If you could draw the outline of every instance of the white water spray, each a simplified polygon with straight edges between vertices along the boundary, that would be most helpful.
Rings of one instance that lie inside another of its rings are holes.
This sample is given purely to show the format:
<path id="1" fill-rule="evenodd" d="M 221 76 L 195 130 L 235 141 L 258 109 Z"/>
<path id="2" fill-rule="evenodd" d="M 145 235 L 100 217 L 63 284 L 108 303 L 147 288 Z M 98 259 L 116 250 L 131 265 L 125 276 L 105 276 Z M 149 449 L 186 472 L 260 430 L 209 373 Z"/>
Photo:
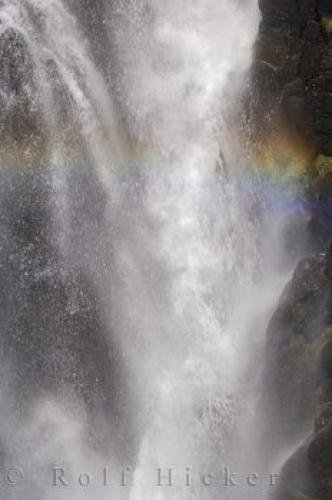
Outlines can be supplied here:
<path id="1" fill-rule="evenodd" d="M 211 498 L 264 498 L 266 483 L 251 489 L 245 478 L 259 462 L 255 441 L 259 424 L 254 418 L 257 382 L 267 320 L 283 280 L 277 273 L 259 241 L 269 236 L 251 210 L 252 200 L 242 196 L 239 179 L 246 177 L 248 166 L 236 132 L 238 104 L 248 70 L 258 22 L 258 10 L 255 0 L 205 0 L 104 2 L 105 14 L 104 26 L 113 59 L 97 69 L 89 40 L 85 39 L 79 22 L 80 3 L 57 0 L 4 1 L 0 9 L 1 30 L 9 27 L 23 35 L 34 64 L 35 83 L 51 138 L 49 146 L 57 244 L 67 262 L 86 270 L 94 282 L 109 328 L 109 337 L 120 351 L 130 385 L 126 418 L 132 422 L 131 432 L 135 437 L 129 485 L 120 487 L 121 468 L 126 466 L 111 448 L 109 453 L 111 468 L 120 469 L 110 489 L 116 499 L 140 500 Z M 104 464 L 104 455 L 84 444 L 85 412 L 80 408 L 74 416 L 52 397 L 32 406 L 32 423 L 19 433 L 31 445 L 23 451 L 17 442 L 13 455 L 19 457 L 25 468 L 41 470 L 41 457 L 50 464 L 75 461 L 74 467 L 90 471 L 98 478 Z M 89 205 L 81 202 L 87 194 L 72 186 L 86 169 L 93 172 L 104 196 L 102 220 L 91 219 Z M 108 498 L 110 493 L 97 479 L 93 487 L 55 488 L 46 485 L 39 488 L 44 499 Z M 62 122 L 53 81 L 47 70 L 52 61 L 69 115 Z M 55 438 L 35 447 L 31 440 L 45 427 L 51 428 Z M 231 489 L 224 486 L 227 466 L 240 473 L 239 485 Z M 170 467 L 174 474 L 172 487 L 157 486 L 157 468 L 165 475 Z M 125 432 L 117 421 L 109 422 L 110 435 Z M 126 389 L 117 387 L 120 399 Z M 99 221 L 103 230 L 95 228 Z M 12 498 L 21 498 L 19 491 Z"/>

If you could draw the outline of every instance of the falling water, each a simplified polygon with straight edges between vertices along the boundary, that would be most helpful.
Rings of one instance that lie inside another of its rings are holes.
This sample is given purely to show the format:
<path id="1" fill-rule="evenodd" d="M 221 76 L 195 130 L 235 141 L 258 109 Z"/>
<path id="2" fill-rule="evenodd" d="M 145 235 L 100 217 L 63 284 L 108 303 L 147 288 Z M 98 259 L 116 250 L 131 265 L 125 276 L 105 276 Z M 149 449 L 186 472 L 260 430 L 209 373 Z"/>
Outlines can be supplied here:
<path id="1" fill-rule="evenodd" d="M 2 343 L 2 401 L 1 458 L 3 467 L 17 467 L 24 473 L 22 484 L 11 487 L 2 483 L 2 498 L 75 500 L 79 498 L 147 500 L 210 498 L 265 498 L 269 470 L 256 488 L 248 486 L 246 475 L 260 471 L 259 418 L 255 411 L 266 323 L 285 278 L 271 248 L 281 254 L 280 227 L 270 213 L 263 213 L 258 182 L 240 139 L 240 105 L 259 19 L 256 0 L 103 0 L 4 0 L 0 2 L 0 22 L 2 62 L 1 102 L 4 107 L 1 186 L 3 239 L 0 258 L 9 270 L 3 281 L 7 290 L 2 300 L 4 339 Z M 54 466 L 64 468 L 70 486 L 52 486 Z M 167 469 L 173 468 L 173 487 L 157 487 L 157 468 L 162 468 L 163 482 L 167 482 Z M 236 487 L 224 486 L 226 467 L 239 474 Z M 77 479 L 80 473 L 91 473 L 91 485 L 83 487 Z M 213 485 L 203 485 L 201 475 L 214 474 L 205 480 Z M 122 470 L 126 468 L 125 486 L 121 485 Z M 105 465 L 110 484 L 105 488 Z"/>

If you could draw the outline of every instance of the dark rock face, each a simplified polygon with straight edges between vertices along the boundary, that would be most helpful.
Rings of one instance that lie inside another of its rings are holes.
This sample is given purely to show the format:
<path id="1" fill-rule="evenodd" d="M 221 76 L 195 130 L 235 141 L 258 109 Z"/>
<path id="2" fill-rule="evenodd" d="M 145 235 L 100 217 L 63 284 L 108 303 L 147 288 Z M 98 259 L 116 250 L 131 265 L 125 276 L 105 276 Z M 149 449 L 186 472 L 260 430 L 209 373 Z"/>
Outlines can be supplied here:
<path id="1" fill-rule="evenodd" d="M 283 465 L 281 485 L 273 499 L 278 500 L 326 500 L 332 498 L 332 267 L 332 90 L 332 2 L 328 0 L 258 0 L 262 16 L 252 72 L 254 141 L 258 149 L 266 141 L 282 138 L 296 150 L 307 152 L 304 177 L 307 183 L 306 196 L 307 210 L 312 215 L 308 227 L 310 236 L 309 249 L 312 253 L 301 259 L 290 282 L 285 289 L 270 322 L 267 333 L 266 361 L 264 374 L 265 392 L 262 399 L 262 407 L 266 425 L 264 439 L 270 450 L 284 450 L 301 442 L 304 435 L 309 436 Z"/>
<path id="2" fill-rule="evenodd" d="M 332 330 L 331 326 L 332 318 L 332 274 L 331 257 L 327 254 L 313 254 L 300 261 L 290 282 L 283 293 L 278 307 L 271 319 L 268 329 L 267 354 L 265 373 L 265 385 L 266 391 L 262 402 L 267 423 L 265 441 L 270 443 L 272 449 L 297 441 L 306 433 L 311 434 L 313 427 L 314 414 L 316 415 L 315 432 L 288 460 L 282 469 L 282 482 L 278 492 L 274 498 L 278 500 L 308 498 L 319 500 L 327 500 L 332 494 L 330 480 L 332 476 L 332 426 Z"/>
<path id="3" fill-rule="evenodd" d="M 254 131 L 252 139 L 258 154 L 263 150 L 265 142 L 282 140 L 282 144 L 286 142 L 296 154 L 303 154 L 308 182 L 307 202 L 309 211 L 312 215 L 309 232 L 313 249 L 325 249 L 332 234 L 332 187 L 331 182 L 332 160 L 332 3 L 328 0 L 260 0 L 259 4 L 262 15 L 258 39 L 256 43 L 254 62 L 252 72 L 252 98 L 251 117 Z"/>
<path id="4" fill-rule="evenodd" d="M 302 499 L 313 500 L 330 500 L 332 493 L 331 477 L 332 473 L 332 424 L 331 422 L 312 436 L 291 456 L 282 469 L 282 481 L 274 498 L 276 500 L 298 500 Z"/>
<path id="5" fill-rule="evenodd" d="M 309 168 L 308 173 L 307 205 L 311 215 L 311 220 L 309 226 L 312 247 L 317 249 L 321 248 L 326 249 L 330 244 L 332 233 L 332 157 L 319 155 Z"/>
<path id="6" fill-rule="evenodd" d="M 283 439 L 288 440 L 301 436 L 307 427 L 312 425 L 312 416 L 318 401 L 316 391 L 318 374 L 316 364 L 320 351 L 329 339 L 329 332 L 325 325 L 332 321 L 332 281 L 328 274 L 329 262 L 326 254 L 313 254 L 301 260 L 296 269 L 291 281 L 287 286 L 282 295 L 278 306 L 270 321 L 267 333 L 268 338 L 267 347 L 267 360 L 265 374 L 265 382 L 267 389 L 264 403 L 269 422 L 275 430 L 274 439 L 279 442 Z M 325 362 L 324 374 L 321 378 L 321 383 L 327 383 L 328 369 Z"/>
<path id="7" fill-rule="evenodd" d="M 258 135 L 277 132 L 279 126 L 286 125 L 289 133 L 311 142 L 314 151 L 328 156 L 332 154 L 332 96 L 330 91 L 332 84 L 332 30 L 331 26 L 332 2 L 319 0 L 260 0 L 259 4 L 262 14 L 262 20 L 256 48 L 255 64 L 253 71 L 256 112 L 255 122 L 258 128 Z"/>

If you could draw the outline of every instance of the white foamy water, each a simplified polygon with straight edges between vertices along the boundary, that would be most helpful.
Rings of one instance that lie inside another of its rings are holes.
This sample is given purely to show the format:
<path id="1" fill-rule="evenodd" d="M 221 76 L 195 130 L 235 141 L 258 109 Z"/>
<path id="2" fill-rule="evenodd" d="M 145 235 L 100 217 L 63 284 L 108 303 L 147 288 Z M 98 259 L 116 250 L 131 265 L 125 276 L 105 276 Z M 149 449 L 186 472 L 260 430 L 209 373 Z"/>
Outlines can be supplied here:
<path id="1" fill-rule="evenodd" d="M 127 383 L 115 380 L 117 399 L 124 399 L 122 419 L 128 420 L 128 427 L 110 414 L 106 427 L 111 443 L 128 439 L 131 464 L 124 462 L 112 446 L 104 453 L 84 438 L 89 429 L 88 411 L 67 393 L 61 402 L 51 393 L 31 399 L 31 409 L 12 451 L 11 462 L 17 461 L 29 477 L 27 490 L 10 488 L 10 498 L 52 499 L 105 498 L 142 500 L 230 498 L 234 499 L 265 498 L 269 479 L 266 470 L 255 487 L 248 485 L 248 474 L 260 471 L 259 415 L 255 414 L 266 324 L 284 280 L 265 242 L 271 237 L 278 239 L 268 214 L 254 213 L 255 182 L 237 133 L 241 123 L 237 114 L 250 63 L 259 20 L 256 0 L 138 0 L 99 2 L 104 21 L 99 30 L 84 31 L 82 16 L 92 2 L 49 0 L 9 1 L 0 2 L 1 31 L 10 27 L 23 36 L 33 63 L 35 84 L 50 138 L 48 163 L 53 194 L 54 238 L 66 264 L 87 273 L 94 285 L 107 327 L 107 340 L 118 348 Z M 69 486 L 52 486 L 52 476 L 44 476 L 54 465 L 75 471 Z M 95 62 L 96 39 L 103 29 L 104 62 Z M 167 484 L 167 469 L 172 469 L 173 486 L 158 486 L 158 468 Z M 236 486 L 225 486 L 226 467 L 237 473 Z M 89 487 L 78 484 L 76 476 L 87 471 L 93 478 Z M 103 467 L 110 468 L 111 485 L 104 487 Z M 121 486 L 122 469 L 128 467 L 125 486 Z M 100 213 L 94 215 L 93 204 L 101 204 Z M 61 104 L 69 112 L 63 119 Z"/>

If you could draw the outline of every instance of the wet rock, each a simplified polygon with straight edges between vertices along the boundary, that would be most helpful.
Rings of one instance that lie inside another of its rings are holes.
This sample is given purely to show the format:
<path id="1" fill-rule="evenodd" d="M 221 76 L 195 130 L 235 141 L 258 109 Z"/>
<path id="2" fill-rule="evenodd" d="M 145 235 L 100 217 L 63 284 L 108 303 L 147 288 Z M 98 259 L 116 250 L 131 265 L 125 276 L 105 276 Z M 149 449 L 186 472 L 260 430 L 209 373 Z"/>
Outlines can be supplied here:
<path id="1" fill-rule="evenodd" d="M 255 61 L 252 69 L 253 83 L 252 103 L 253 108 L 254 138 L 258 145 L 286 133 L 291 144 L 300 144 L 303 151 L 308 151 L 305 167 L 307 208 L 311 218 L 308 226 L 312 253 L 300 261 L 291 280 L 283 292 L 278 306 L 270 321 L 267 334 L 266 363 L 264 374 L 265 390 L 262 402 L 265 419 L 264 439 L 274 453 L 301 441 L 304 435 L 310 436 L 287 460 L 282 470 L 282 483 L 275 497 L 278 500 L 293 500 L 297 499 L 326 500 L 332 498 L 331 436 L 332 400 L 332 225 L 332 179 L 331 168 L 332 146 L 332 2 L 328 0 L 259 0 L 262 17 L 255 50 Z"/>
<path id="2" fill-rule="evenodd" d="M 318 406 L 318 414 L 315 421 L 315 432 L 318 432 L 328 426 L 332 421 L 332 402 L 330 401 L 326 403 Z"/>
<path id="3" fill-rule="evenodd" d="M 41 142 L 43 137 L 43 129 L 37 91 L 34 80 L 34 65 L 30 53 L 28 45 L 23 35 L 19 32 L 9 27 L 0 34 L 0 128 L 2 139 L 1 147 L 3 150 L 14 147 L 20 148 L 23 143 L 32 145 Z"/>
<path id="4" fill-rule="evenodd" d="M 332 318 L 331 300 L 332 290 L 332 281 L 328 274 L 329 264 L 328 254 L 310 254 L 300 261 L 295 271 L 292 279 L 286 287 L 282 295 L 278 306 L 269 323 L 267 334 L 266 366 L 264 376 L 266 391 L 262 402 L 266 418 L 267 435 L 266 439 L 278 446 L 290 439 L 294 440 L 312 427 L 313 417 L 315 413 L 315 408 L 319 401 L 319 394 L 317 390 L 317 381 L 321 372 L 320 379 L 326 381 L 326 373 L 322 377 L 322 372 L 318 368 L 318 362 L 321 351 L 325 345 L 330 340 L 329 329 L 324 326 L 330 323 Z"/>
<path id="5" fill-rule="evenodd" d="M 308 498 L 319 500 L 331 499 L 332 455 L 332 291 L 331 259 L 329 253 L 315 253 L 301 260 L 295 271 L 292 279 L 282 294 L 278 307 L 271 319 L 268 330 L 267 357 L 265 372 L 266 393 L 263 399 L 267 424 L 266 428 L 267 438 L 274 448 L 285 447 L 290 440 L 296 442 L 307 432 L 310 436 L 286 462 L 282 469 L 281 484 L 274 498 L 278 500 Z"/>
<path id="6" fill-rule="evenodd" d="M 312 215 L 309 225 L 309 233 L 311 237 L 311 244 L 317 248 L 327 248 L 332 235 L 332 157 L 319 155 L 312 164 L 309 169 L 309 185 L 307 191 L 307 204 L 309 211 Z"/>
<path id="7" fill-rule="evenodd" d="M 326 343 L 322 349 L 320 355 L 318 362 L 318 384 L 322 400 L 324 401 L 332 401 L 332 331 L 329 327 L 324 333 L 324 337 L 328 339 Z M 324 419 L 328 418 L 325 414 Z M 325 409 L 328 410 L 329 406 Z"/>
<path id="8" fill-rule="evenodd" d="M 320 499 L 327 499 L 332 497 L 332 485 L 330 484 L 332 476 L 332 423 L 330 423 L 314 435 L 308 447 L 307 457 L 308 455 L 310 473 L 313 479 L 316 497 Z"/>
<path id="9" fill-rule="evenodd" d="M 332 471 L 332 425 L 330 424 L 313 435 L 288 459 L 281 472 L 281 481 L 273 500 L 297 499 L 330 500 L 332 496 L 332 487 L 331 483 Z"/>
<path id="10" fill-rule="evenodd" d="M 332 155 L 332 95 L 329 90 L 332 84 L 332 44 L 330 22 L 332 18 L 331 2 L 318 0 L 308 0 L 304 2 L 289 0 L 260 0 L 259 4 L 262 14 L 259 36 L 256 45 L 255 61 L 253 68 L 254 104 L 254 112 L 259 142 L 265 136 L 276 132 L 272 125 L 279 126 L 275 118 L 271 120 L 271 115 L 278 114 L 280 123 L 287 123 L 289 129 L 296 135 L 301 135 L 305 143 L 310 143 L 317 154 Z M 296 92 L 292 92 L 291 100 L 287 97 L 289 86 L 296 87 Z M 273 70 L 266 74 L 262 73 L 262 66 Z"/>
<path id="11" fill-rule="evenodd" d="M 310 466 L 307 453 L 308 449 L 308 443 L 305 443 L 298 448 L 286 462 L 281 471 L 279 484 L 277 490 L 273 496 L 273 500 L 315 500 L 312 495 L 314 490 L 312 478 L 310 476 Z"/>
<path id="12" fill-rule="evenodd" d="M 110 327 L 104 316 L 105 312 L 99 298 L 98 292 L 86 270 L 68 263 L 61 254 L 56 242 L 55 223 L 53 219 L 53 194 L 48 172 L 41 166 L 19 172 L 3 171 L 0 184 L 1 201 L 0 220 L 1 236 L 0 247 L 0 362 L 2 370 L 7 370 L 6 383 L 10 385 L 1 394 L 7 394 L 6 404 L 19 423 L 23 423 L 38 401 L 53 398 L 65 405 L 69 402 L 79 416 L 83 415 L 86 423 L 86 441 L 93 447 L 106 454 L 110 449 L 128 464 L 134 454 L 130 435 L 131 431 L 127 407 L 125 370 L 121 351 L 114 344 Z M 113 423 L 117 425 L 118 433 L 113 436 L 110 430 Z"/>
<path id="13" fill-rule="evenodd" d="M 317 500 L 327 500 L 331 498 L 332 494 L 332 486 L 331 482 L 332 474 L 332 401 L 319 406 L 319 413 L 316 419 L 315 431 L 291 456 L 284 465 L 281 471 L 281 478 L 279 486 L 273 500 L 309 498 Z"/>

